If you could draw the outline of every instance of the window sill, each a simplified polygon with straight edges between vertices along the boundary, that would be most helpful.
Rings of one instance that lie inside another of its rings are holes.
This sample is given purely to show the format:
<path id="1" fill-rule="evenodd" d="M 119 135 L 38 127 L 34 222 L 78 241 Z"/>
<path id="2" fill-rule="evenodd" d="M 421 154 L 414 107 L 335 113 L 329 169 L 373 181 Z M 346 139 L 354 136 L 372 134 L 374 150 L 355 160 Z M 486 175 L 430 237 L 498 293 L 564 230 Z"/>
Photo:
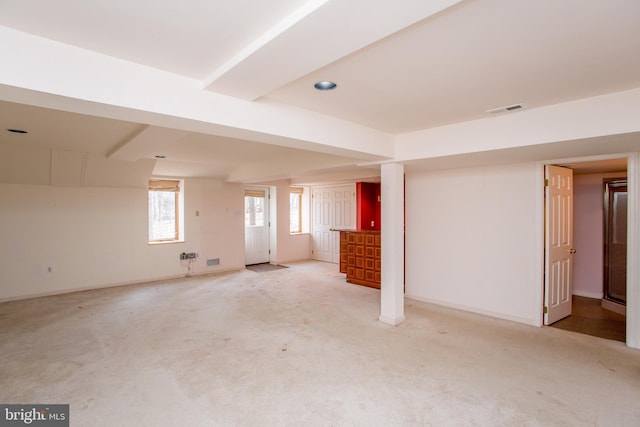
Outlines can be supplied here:
<path id="1" fill-rule="evenodd" d="M 183 243 L 186 241 L 182 240 L 169 240 L 165 241 L 150 241 L 149 240 L 148 245 L 152 246 L 159 245 L 168 244 Z"/>
<path id="2" fill-rule="evenodd" d="M 301 232 L 291 233 L 290 231 L 290 235 L 308 235 L 311 233 L 307 232 Z"/>

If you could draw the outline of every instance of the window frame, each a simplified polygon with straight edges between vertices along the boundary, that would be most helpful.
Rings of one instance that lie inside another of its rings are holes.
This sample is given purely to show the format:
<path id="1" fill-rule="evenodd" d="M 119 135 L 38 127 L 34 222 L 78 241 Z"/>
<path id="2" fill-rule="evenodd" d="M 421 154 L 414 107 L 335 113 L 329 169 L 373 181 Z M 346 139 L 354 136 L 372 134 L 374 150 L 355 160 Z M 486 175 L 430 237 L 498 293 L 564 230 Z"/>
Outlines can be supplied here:
<path id="1" fill-rule="evenodd" d="M 183 198 L 181 195 L 184 189 L 183 180 L 175 179 L 153 178 L 148 180 L 148 188 L 147 195 L 148 200 L 152 192 L 160 192 L 173 193 L 175 198 L 174 203 L 175 210 L 174 217 L 174 222 L 175 230 L 174 237 L 168 238 L 152 239 L 149 233 L 149 228 L 151 224 L 151 213 L 148 207 L 147 213 L 148 227 L 148 244 L 153 245 L 171 243 L 177 243 L 184 242 L 184 228 L 182 219 L 183 203 Z"/>
<path id="2" fill-rule="evenodd" d="M 289 220 L 290 224 L 289 231 L 290 234 L 303 234 L 303 216 L 302 212 L 304 187 L 289 187 Z M 294 194 L 298 201 L 298 230 L 292 230 L 291 213 L 291 198 Z"/>

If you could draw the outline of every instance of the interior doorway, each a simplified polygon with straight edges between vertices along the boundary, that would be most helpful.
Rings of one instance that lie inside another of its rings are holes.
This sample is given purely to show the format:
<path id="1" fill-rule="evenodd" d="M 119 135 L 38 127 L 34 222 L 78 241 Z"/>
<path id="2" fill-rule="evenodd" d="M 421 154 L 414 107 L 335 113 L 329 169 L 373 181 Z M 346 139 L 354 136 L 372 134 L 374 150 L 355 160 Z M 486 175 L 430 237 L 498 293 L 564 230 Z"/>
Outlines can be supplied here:
<path id="1" fill-rule="evenodd" d="M 574 175 L 574 236 L 573 247 L 577 250 L 574 255 L 572 301 L 571 316 L 552 324 L 554 327 L 625 342 L 626 332 L 626 320 L 619 310 L 612 310 L 605 304 L 607 267 L 606 241 L 612 237 L 607 234 L 606 201 L 605 185 L 606 181 L 615 178 L 627 178 L 627 158 L 565 163 L 561 165 L 573 169 Z M 616 252 L 616 278 L 624 277 L 626 286 L 627 255 L 625 249 L 623 257 L 618 256 L 621 249 L 617 247 Z M 626 219 L 627 208 L 626 193 L 617 196 L 617 210 L 624 209 Z M 623 229 L 618 222 L 616 231 L 618 235 L 617 241 L 626 243 L 626 220 Z"/>

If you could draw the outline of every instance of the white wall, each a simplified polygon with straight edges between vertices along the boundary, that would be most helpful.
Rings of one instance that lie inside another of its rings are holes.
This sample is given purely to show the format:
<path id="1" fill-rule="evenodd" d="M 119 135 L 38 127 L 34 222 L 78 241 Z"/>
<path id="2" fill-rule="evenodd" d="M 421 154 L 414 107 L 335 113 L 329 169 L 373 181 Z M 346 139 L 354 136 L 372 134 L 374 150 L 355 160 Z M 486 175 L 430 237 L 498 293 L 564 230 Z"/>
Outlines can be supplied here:
<path id="1" fill-rule="evenodd" d="M 607 177 L 619 177 L 626 176 L 626 171 L 622 173 L 575 175 L 574 180 L 574 246 L 576 250 L 574 257 L 574 271 L 573 294 L 593 298 L 603 298 L 603 232 L 603 179 Z"/>
<path id="2" fill-rule="evenodd" d="M 539 286 L 536 282 L 540 266 L 536 266 L 536 250 L 538 239 L 535 223 L 535 202 L 536 186 L 537 166 L 531 163 L 441 171 L 406 173 L 406 296 L 412 298 L 530 324 L 538 324 L 541 312 Z"/>
<path id="3" fill-rule="evenodd" d="M 188 270 L 180 263 L 179 252 L 199 252 L 200 256 L 192 266 L 193 273 L 198 274 L 240 268 L 244 267 L 243 191 L 240 184 L 225 184 L 212 180 L 185 179 L 185 243 L 149 245 L 147 231 L 147 189 L 121 188 L 56 187 L 40 185 L 0 184 L 0 285 L 0 300 L 6 300 L 151 280 L 185 275 Z M 206 267 L 206 260 L 210 258 L 220 258 L 220 266 Z"/>

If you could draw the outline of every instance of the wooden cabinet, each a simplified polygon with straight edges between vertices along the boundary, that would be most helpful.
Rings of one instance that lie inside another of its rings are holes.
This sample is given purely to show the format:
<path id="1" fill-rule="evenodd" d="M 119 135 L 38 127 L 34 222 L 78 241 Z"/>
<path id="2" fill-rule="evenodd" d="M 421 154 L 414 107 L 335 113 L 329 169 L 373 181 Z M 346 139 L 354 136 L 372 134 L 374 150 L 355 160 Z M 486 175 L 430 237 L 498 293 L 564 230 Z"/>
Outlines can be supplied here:
<path id="1" fill-rule="evenodd" d="M 347 274 L 347 282 L 376 288 L 380 289 L 381 277 L 381 236 L 379 231 L 352 231 L 340 231 L 340 272 Z"/>

